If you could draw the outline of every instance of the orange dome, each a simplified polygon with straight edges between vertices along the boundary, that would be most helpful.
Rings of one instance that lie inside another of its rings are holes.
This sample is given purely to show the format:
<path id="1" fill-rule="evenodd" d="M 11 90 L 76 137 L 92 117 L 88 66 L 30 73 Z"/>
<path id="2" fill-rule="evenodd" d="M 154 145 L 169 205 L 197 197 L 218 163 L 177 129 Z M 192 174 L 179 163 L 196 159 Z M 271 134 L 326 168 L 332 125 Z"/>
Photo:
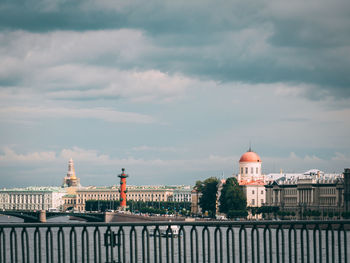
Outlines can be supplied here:
<path id="1" fill-rule="evenodd" d="M 240 162 L 261 162 L 261 160 L 259 156 L 259 155 L 254 152 L 250 151 L 249 151 L 245 153 L 241 156 L 241 157 L 239 161 Z"/>

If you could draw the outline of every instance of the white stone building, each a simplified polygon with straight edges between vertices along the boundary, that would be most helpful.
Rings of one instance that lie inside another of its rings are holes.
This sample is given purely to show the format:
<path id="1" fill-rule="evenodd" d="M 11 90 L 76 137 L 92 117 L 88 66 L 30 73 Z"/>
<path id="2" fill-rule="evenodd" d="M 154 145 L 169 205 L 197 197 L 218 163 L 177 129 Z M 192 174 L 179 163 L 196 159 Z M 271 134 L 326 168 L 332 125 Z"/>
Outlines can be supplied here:
<path id="1" fill-rule="evenodd" d="M 238 183 L 242 186 L 246 196 L 247 202 L 247 207 L 258 207 L 262 206 L 265 202 L 265 179 L 263 174 L 262 176 L 262 163 L 261 159 L 258 154 L 257 154 L 250 149 L 242 155 L 239 161 L 239 173 L 237 177 Z"/>
<path id="2" fill-rule="evenodd" d="M 54 209 L 61 210 L 63 206 L 63 201 L 62 197 L 66 194 L 65 190 L 59 187 L 29 187 L 25 188 L 0 189 L 0 209 L 5 210 L 27 210 L 31 211 L 38 210 L 45 210 Z"/>
<path id="3" fill-rule="evenodd" d="M 177 202 L 191 202 L 191 186 L 131 186 L 127 186 L 127 190 L 126 195 L 127 201 L 158 202 L 174 201 Z M 76 190 L 75 194 L 69 194 L 64 197 L 64 205 L 65 209 L 73 207 L 76 211 L 85 211 L 85 205 L 87 200 L 106 200 L 115 201 L 120 199 L 119 188 L 115 186 L 107 187 L 97 187 L 91 186 L 89 187 L 81 187 Z"/>

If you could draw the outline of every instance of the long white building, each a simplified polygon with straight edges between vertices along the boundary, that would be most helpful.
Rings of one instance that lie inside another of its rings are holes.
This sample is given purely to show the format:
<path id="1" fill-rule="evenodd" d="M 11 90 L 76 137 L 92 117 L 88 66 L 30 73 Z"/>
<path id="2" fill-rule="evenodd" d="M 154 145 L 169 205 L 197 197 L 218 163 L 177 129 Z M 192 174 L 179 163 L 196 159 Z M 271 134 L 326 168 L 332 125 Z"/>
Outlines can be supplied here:
<path id="1" fill-rule="evenodd" d="M 65 189 L 58 187 L 28 187 L 24 188 L 0 189 L 0 210 L 29 210 L 31 211 L 36 210 L 62 209 L 63 205 L 63 200 L 62 198 L 66 193 Z"/>

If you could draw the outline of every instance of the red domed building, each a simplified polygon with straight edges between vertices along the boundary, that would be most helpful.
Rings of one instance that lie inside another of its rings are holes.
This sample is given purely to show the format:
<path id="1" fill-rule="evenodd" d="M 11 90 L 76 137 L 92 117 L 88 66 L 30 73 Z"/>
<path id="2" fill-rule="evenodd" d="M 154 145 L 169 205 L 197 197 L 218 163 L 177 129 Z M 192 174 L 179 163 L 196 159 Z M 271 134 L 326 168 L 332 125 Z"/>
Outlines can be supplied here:
<path id="1" fill-rule="evenodd" d="M 239 161 L 239 173 L 237 177 L 239 183 L 243 188 L 246 195 L 247 201 L 247 207 L 258 207 L 265 203 L 265 186 L 264 188 L 265 182 L 264 177 L 262 174 L 262 162 L 260 156 L 249 148 L 247 152 L 242 155 Z"/>

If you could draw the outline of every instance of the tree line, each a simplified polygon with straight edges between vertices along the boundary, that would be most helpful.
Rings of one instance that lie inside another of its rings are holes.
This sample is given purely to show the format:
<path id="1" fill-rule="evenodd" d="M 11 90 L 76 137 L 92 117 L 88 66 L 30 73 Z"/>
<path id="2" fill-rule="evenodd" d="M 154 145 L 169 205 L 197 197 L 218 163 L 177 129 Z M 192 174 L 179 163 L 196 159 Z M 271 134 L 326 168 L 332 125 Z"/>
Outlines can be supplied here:
<path id="1" fill-rule="evenodd" d="M 142 213 L 163 214 L 178 214 L 189 215 L 191 208 L 191 202 L 179 202 L 163 201 L 159 202 L 145 201 L 147 202 L 142 201 L 138 201 L 128 200 L 127 203 L 127 210 L 137 213 L 138 212 Z M 104 212 L 108 210 L 117 210 L 120 204 L 120 200 L 87 200 L 85 206 L 85 211 L 97 211 Z"/>
<path id="2" fill-rule="evenodd" d="M 203 181 L 196 181 L 195 189 L 202 195 L 199 200 L 199 204 L 203 212 L 208 214 L 209 217 L 215 217 L 217 208 L 217 205 L 220 213 L 225 213 L 228 218 L 245 217 L 248 215 L 246 198 L 242 187 L 238 183 L 237 179 L 233 177 L 228 178 L 222 186 L 219 199 L 218 198 L 220 182 L 218 178 L 214 177 L 211 177 Z"/>

